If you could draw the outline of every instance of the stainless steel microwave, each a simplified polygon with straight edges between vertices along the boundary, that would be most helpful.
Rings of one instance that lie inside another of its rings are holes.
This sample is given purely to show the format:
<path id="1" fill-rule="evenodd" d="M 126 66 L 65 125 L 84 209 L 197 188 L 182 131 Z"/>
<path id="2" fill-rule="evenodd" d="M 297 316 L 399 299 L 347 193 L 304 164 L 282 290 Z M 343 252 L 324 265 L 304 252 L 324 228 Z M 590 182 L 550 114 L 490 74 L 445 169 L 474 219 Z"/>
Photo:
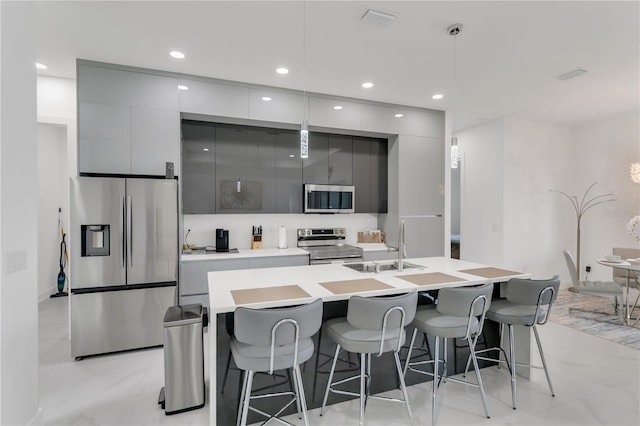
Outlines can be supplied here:
<path id="1" fill-rule="evenodd" d="M 304 213 L 354 213 L 355 191 L 355 186 L 333 185 L 311 184 L 304 184 Z"/>

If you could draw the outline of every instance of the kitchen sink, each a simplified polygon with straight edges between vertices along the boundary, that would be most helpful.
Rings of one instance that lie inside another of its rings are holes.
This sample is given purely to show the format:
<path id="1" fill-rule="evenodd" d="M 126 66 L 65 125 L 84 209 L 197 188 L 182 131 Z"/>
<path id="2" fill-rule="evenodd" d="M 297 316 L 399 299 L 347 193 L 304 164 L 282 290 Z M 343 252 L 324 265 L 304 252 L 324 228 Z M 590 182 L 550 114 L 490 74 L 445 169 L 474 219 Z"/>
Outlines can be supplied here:
<path id="1" fill-rule="evenodd" d="M 378 272 L 391 271 L 397 271 L 397 261 L 371 261 L 369 262 L 364 262 L 344 263 L 343 266 L 347 267 L 356 271 L 365 273 L 370 272 L 376 272 L 376 268 Z M 423 269 L 423 266 L 414 264 L 404 261 L 403 264 L 403 269 L 418 268 Z"/>

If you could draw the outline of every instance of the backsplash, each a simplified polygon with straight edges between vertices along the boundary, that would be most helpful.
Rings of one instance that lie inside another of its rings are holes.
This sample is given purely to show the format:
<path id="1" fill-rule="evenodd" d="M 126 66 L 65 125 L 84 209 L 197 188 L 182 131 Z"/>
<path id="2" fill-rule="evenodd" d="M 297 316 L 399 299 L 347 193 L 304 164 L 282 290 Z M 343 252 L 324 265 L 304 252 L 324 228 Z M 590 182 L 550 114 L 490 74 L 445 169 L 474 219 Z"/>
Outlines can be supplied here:
<path id="1" fill-rule="evenodd" d="M 183 215 L 183 236 L 191 229 L 186 242 L 200 246 L 215 246 L 215 228 L 229 229 L 229 248 L 250 249 L 252 226 L 262 226 L 263 238 L 263 248 L 277 248 L 278 240 L 278 230 L 280 226 L 286 227 L 287 244 L 289 248 L 296 247 L 296 229 L 301 228 L 327 228 L 344 227 L 347 233 L 346 244 L 353 244 L 357 243 L 357 233 L 365 229 L 378 229 L 378 214 L 360 213 L 356 214 L 239 214 Z"/>

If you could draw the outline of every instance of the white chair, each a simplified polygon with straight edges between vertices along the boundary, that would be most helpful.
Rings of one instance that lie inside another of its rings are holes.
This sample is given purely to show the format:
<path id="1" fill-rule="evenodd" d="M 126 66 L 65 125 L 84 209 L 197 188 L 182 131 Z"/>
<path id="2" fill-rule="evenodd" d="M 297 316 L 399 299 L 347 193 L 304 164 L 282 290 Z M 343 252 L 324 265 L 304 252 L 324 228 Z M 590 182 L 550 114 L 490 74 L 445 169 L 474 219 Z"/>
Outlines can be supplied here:
<path id="1" fill-rule="evenodd" d="M 252 410 L 270 419 L 275 419 L 285 424 L 291 424 L 277 417 L 295 402 L 299 413 L 304 419 L 304 424 L 308 425 L 306 403 L 299 365 L 310 359 L 314 351 L 312 336 L 320 329 L 322 316 L 322 301 L 319 299 L 309 304 L 287 308 L 269 309 L 258 309 L 238 308 L 235 312 L 234 337 L 231 341 L 231 349 L 234 361 L 238 368 L 245 371 L 240 402 L 237 424 L 243 426 L 247 424 L 248 411 Z M 255 372 L 267 372 L 271 374 L 280 369 L 292 369 L 293 375 L 294 392 L 284 392 L 251 396 L 253 379 Z M 266 398 L 272 396 L 293 396 L 287 404 L 274 414 L 270 414 L 249 405 L 252 399 Z"/>
<path id="2" fill-rule="evenodd" d="M 613 282 L 591 281 L 580 281 L 575 263 L 569 251 L 565 249 L 563 252 L 570 275 L 572 283 L 572 287 L 568 290 L 578 293 L 607 295 L 614 297 L 614 312 L 618 313 L 618 303 L 623 293 L 623 290 L 619 283 Z"/>
<path id="3" fill-rule="evenodd" d="M 388 400 L 398 402 L 404 401 L 411 425 L 412 417 L 408 397 L 398 353 L 406 338 L 404 327 L 413 320 L 416 311 L 417 301 L 417 292 L 413 292 L 402 295 L 387 297 L 368 297 L 352 296 L 349 300 L 347 317 L 333 319 L 325 323 L 325 332 L 337 345 L 326 389 L 320 414 L 324 415 L 329 392 L 360 397 L 360 405 L 359 424 L 364 425 L 364 416 L 367 399 L 372 398 Z M 395 362 L 401 390 L 404 399 L 389 398 L 370 395 L 371 369 L 371 354 L 378 356 L 388 352 L 393 352 Z M 348 352 L 360 354 L 360 374 L 332 383 L 335 368 L 339 353 L 342 349 Z M 335 389 L 333 387 L 356 379 L 360 380 L 360 392 L 356 393 Z"/>
<path id="4" fill-rule="evenodd" d="M 414 329 L 404 369 L 405 375 L 408 370 L 418 373 L 433 376 L 432 411 L 432 424 L 435 424 L 436 402 L 436 397 L 441 377 L 446 377 L 446 359 L 439 359 L 439 350 L 440 338 L 444 339 L 444 347 L 446 348 L 448 338 L 466 340 L 470 350 L 470 358 L 473 362 L 477 379 L 477 384 L 454 378 L 447 378 L 451 381 L 478 387 L 480 392 L 486 416 L 489 417 L 485 394 L 475 354 L 475 347 L 478 337 L 482 333 L 485 315 L 490 306 L 493 289 L 493 283 L 487 283 L 481 286 L 471 287 L 449 288 L 441 289 L 438 294 L 438 302 L 435 308 L 429 307 L 418 309 L 412 324 Z M 435 337 L 435 348 L 433 354 L 433 360 L 411 362 L 411 354 L 418 331 L 422 332 Z M 433 364 L 433 373 L 417 369 L 416 365 Z M 438 374 L 440 361 L 444 364 L 442 375 Z"/>

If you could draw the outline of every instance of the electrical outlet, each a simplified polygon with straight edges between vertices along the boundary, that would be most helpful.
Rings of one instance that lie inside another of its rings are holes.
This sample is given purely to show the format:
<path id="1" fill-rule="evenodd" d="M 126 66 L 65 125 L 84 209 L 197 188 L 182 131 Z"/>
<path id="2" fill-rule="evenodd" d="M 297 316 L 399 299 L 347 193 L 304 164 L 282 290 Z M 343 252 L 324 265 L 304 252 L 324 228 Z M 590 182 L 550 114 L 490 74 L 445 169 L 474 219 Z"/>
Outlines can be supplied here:
<path id="1" fill-rule="evenodd" d="M 591 266 L 586 266 L 586 272 L 591 272 Z"/>

